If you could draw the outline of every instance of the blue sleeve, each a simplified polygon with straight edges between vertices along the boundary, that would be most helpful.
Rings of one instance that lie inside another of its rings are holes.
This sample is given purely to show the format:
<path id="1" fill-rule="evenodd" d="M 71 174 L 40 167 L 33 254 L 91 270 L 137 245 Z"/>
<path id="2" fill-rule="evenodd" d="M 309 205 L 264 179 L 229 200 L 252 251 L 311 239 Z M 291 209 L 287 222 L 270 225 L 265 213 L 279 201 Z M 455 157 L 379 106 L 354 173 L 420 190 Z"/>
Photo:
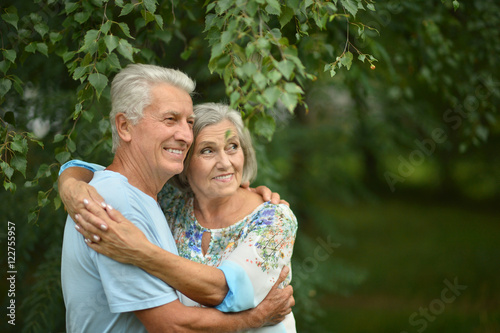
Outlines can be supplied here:
<path id="1" fill-rule="evenodd" d="M 255 307 L 254 300 L 254 291 L 252 283 L 249 278 L 244 269 L 236 263 L 229 261 L 223 261 L 217 268 L 223 271 L 229 290 L 222 303 L 215 307 L 216 309 L 223 312 L 240 312 Z"/>
<path id="2" fill-rule="evenodd" d="M 84 168 L 93 172 L 100 171 L 105 169 L 105 167 L 97 164 L 92 163 L 88 163 L 80 160 L 71 160 L 62 165 L 59 172 L 59 176 L 65 169 L 72 167 L 77 167 Z"/>

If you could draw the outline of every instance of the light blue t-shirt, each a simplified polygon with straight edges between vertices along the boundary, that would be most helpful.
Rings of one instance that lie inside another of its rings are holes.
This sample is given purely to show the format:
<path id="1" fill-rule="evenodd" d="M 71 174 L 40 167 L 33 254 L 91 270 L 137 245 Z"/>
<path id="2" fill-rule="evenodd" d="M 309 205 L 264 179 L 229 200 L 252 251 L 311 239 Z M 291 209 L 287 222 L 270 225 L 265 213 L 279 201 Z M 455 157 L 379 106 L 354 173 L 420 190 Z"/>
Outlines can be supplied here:
<path id="1" fill-rule="evenodd" d="M 177 292 L 159 279 L 132 265 L 122 264 L 96 252 L 86 245 L 82 236 L 75 229 L 73 220 L 68 215 L 64 233 L 61 272 L 63 294 L 66 307 L 66 327 L 68 332 L 147 332 L 133 311 L 151 308 L 166 304 L 178 299 Z M 107 203 L 117 209 L 128 219 L 141 229 L 150 242 L 177 255 L 175 243 L 162 211 L 154 199 L 131 185 L 123 175 L 110 171 L 97 171 L 90 184 L 94 186 Z"/>

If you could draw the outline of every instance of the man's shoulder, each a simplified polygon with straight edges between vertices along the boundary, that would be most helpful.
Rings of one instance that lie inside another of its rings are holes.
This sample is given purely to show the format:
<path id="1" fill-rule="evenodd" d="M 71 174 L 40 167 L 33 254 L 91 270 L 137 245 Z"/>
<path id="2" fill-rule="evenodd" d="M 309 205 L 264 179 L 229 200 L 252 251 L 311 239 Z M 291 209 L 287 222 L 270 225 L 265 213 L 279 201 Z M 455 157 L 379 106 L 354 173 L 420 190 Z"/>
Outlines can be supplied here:
<path id="1" fill-rule="evenodd" d="M 148 202 L 151 198 L 129 183 L 126 177 L 118 173 L 104 170 L 105 171 L 97 171 L 89 184 L 95 187 L 99 194 L 103 197 L 107 204 L 111 205 L 114 208 L 120 210 L 124 215 L 137 210 L 137 204 L 143 205 Z"/>

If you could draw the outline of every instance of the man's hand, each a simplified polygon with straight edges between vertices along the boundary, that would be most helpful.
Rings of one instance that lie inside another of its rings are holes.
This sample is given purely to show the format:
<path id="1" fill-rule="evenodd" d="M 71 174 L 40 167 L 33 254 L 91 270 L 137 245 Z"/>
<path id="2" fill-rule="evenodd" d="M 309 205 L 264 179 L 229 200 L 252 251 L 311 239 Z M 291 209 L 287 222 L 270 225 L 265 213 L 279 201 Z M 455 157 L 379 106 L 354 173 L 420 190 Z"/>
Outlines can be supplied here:
<path id="1" fill-rule="evenodd" d="M 267 187 L 262 185 L 263 186 L 258 186 L 257 188 L 253 188 L 249 187 L 250 183 L 248 181 L 241 184 L 241 187 L 258 194 L 262 196 L 262 197 L 265 202 L 269 201 L 273 204 L 284 204 L 288 206 L 290 206 L 288 202 L 284 200 L 281 200 L 280 197 L 279 193 L 273 192 Z"/>

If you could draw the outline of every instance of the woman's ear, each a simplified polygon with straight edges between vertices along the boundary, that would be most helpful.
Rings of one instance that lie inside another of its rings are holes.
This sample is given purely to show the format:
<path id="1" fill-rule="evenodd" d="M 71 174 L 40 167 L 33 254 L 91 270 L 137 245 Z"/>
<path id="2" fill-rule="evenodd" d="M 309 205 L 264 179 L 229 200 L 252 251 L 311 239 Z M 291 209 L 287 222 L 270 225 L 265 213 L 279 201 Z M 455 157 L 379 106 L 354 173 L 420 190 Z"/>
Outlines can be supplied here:
<path id="1" fill-rule="evenodd" d="M 118 113 L 115 117 L 115 123 L 117 130 L 118 134 L 123 142 L 130 142 L 131 140 L 131 135 L 130 130 L 131 124 L 129 119 L 127 119 L 123 113 Z"/>

